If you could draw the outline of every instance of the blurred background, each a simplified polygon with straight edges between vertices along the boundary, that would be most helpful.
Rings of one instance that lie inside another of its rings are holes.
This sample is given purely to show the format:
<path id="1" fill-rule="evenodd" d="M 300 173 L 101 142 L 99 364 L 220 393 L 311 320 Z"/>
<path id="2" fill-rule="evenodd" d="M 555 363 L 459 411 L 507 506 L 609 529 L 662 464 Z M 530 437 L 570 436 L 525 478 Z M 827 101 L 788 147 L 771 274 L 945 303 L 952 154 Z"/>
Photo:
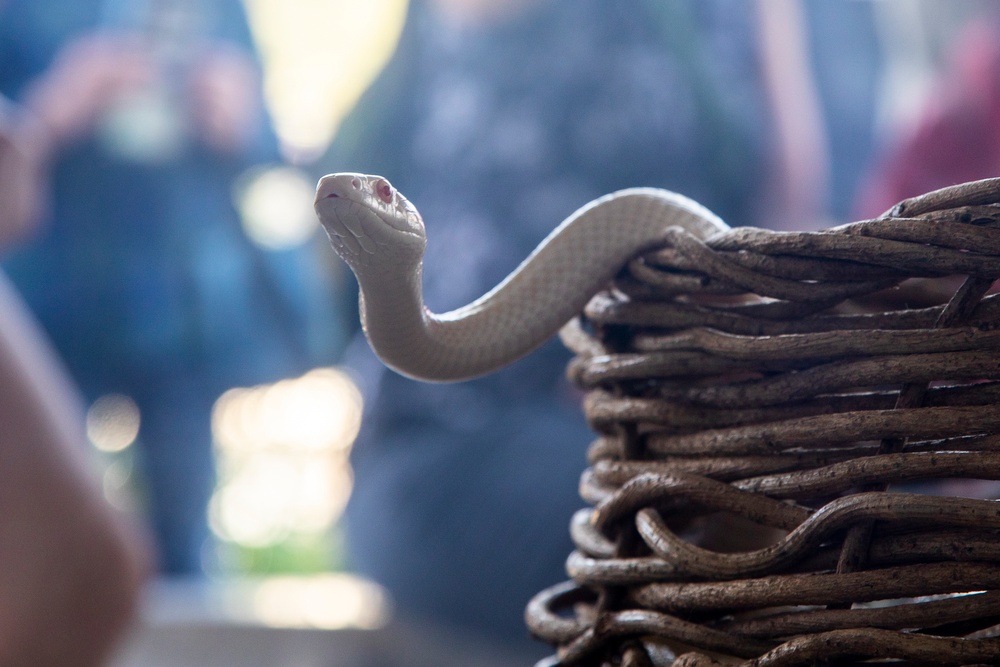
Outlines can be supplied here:
<path id="1" fill-rule="evenodd" d="M 339 122 L 389 56 L 402 27 L 406 4 L 397 0 L 365 2 L 199 2 L 195 0 L 102 0 L 82 3 L 10 1 L 0 4 L 3 93 L 62 124 L 45 159 L 53 170 L 36 228 L 9 243 L 3 264 L 51 334 L 88 399 L 87 434 L 98 456 L 107 500 L 131 512 L 160 515 L 161 569 L 176 575 L 325 572 L 342 566 L 335 526 L 352 487 L 347 455 L 360 422 L 361 396 L 349 376 L 333 366 L 354 326 L 339 311 L 345 277 L 319 237 L 312 207 L 317 159 L 329 144 Z M 211 532 L 198 531 L 190 510 L 172 519 L 170 505 L 191 504 Z M 168 411 L 171 422 L 194 422 L 188 430 L 149 423 Z M 200 94 L 216 109 L 185 109 Z M 140 386 L 154 381 L 157 396 Z"/>
<path id="2" fill-rule="evenodd" d="M 383 376 L 357 339 L 356 286 L 317 231 L 311 202 L 317 177 L 333 170 L 382 171 L 426 213 L 431 240 L 428 273 L 467 249 L 470 257 L 428 285 L 432 306 L 455 307 L 489 287 L 572 209 L 617 186 L 662 185 L 696 197 L 732 223 L 812 230 L 878 214 L 900 198 L 959 181 L 997 175 L 1000 157 L 1000 28 L 995 2 L 965 0 L 643 2 L 625 19 L 619 6 L 588 2 L 437 0 L 6 0 L 0 3 L 0 93 L 26 108 L 46 130 L 36 139 L 40 192 L 34 214 L 2 231 L 2 264 L 54 341 L 89 405 L 86 428 L 107 501 L 147 521 L 156 540 L 160 573 L 142 627 L 124 651 L 121 664 L 228 664 L 220 646 L 244 664 L 359 664 L 333 659 L 324 630 L 341 629 L 339 651 L 368 664 L 504 664 L 506 657 L 545 654 L 516 633 L 528 594 L 558 581 L 587 436 L 582 420 L 555 422 L 523 435 L 525 448 L 483 445 L 472 461 L 428 443 L 510 440 L 499 421 L 544 421 L 534 390 L 570 420 L 577 409 L 571 387 L 534 384 L 516 404 L 514 377 L 439 394 Z M 563 352 L 544 352 L 514 373 L 560 377 Z M 247 654 L 245 627 L 286 629 L 288 633 Z M 217 653 L 178 656 L 178 632 L 195 633 Z M 533 468 L 559 466 L 566 468 L 551 496 L 532 492 L 550 483 Z M 469 476 L 469 489 L 435 479 L 434 470 Z M 431 425 L 417 411 L 456 415 Z M 502 532 L 506 523 L 533 527 L 531 533 Z M 420 555 L 421 538 L 446 547 Z M 532 576 L 504 578 L 505 566 Z"/>

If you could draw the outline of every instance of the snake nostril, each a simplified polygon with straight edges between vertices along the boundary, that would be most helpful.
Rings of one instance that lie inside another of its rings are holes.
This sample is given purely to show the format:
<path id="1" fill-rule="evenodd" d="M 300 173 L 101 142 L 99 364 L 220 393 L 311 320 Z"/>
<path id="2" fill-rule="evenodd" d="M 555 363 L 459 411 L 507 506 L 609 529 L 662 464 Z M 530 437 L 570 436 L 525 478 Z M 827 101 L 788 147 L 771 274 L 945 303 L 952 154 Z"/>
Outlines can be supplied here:
<path id="1" fill-rule="evenodd" d="M 356 190 L 360 190 L 361 188 L 361 182 L 359 178 L 353 178 L 351 182 L 352 187 Z"/>

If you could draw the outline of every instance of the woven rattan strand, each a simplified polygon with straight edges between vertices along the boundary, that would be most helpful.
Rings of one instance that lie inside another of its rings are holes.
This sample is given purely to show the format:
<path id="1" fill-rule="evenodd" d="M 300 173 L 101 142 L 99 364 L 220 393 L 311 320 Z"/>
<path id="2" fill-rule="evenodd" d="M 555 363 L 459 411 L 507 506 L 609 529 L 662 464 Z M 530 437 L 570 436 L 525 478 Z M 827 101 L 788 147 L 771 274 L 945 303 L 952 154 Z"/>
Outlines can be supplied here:
<path id="1" fill-rule="evenodd" d="M 902 202 L 881 217 L 818 232 L 790 233 L 740 227 L 703 242 L 680 230 L 671 231 L 661 248 L 635 261 L 562 335 L 576 355 L 567 373 L 586 392 L 585 413 L 596 434 L 580 493 L 590 505 L 573 518 L 571 531 L 576 547 L 566 563 L 571 580 L 539 593 L 525 612 L 530 630 L 558 650 L 538 666 L 700 666 L 787 667 L 819 664 L 1000 665 L 1000 504 L 997 500 L 1000 475 L 1000 245 L 1000 178 L 952 187 Z"/>

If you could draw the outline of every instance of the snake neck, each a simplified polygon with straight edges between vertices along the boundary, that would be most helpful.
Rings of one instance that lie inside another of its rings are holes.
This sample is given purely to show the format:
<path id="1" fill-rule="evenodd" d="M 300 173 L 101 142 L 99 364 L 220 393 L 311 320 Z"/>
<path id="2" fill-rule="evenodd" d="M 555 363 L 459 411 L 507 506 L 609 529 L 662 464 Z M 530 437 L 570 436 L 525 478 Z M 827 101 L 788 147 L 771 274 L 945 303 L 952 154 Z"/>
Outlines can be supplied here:
<path id="1" fill-rule="evenodd" d="M 468 379 L 488 373 L 531 351 L 552 334 L 572 313 L 559 322 L 559 314 L 539 326 L 525 327 L 520 309 L 511 309 L 519 297 L 517 288 L 510 294 L 510 278 L 485 296 L 462 308 L 439 314 L 432 312 L 423 304 L 419 270 L 409 278 L 370 280 L 362 287 L 359 302 L 363 328 L 373 350 L 386 365 L 402 375 L 423 381 L 450 382 Z"/>
<path id="2" fill-rule="evenodd" d="M 426 330 L 429 313 L 423 305 L 421 283 L 421 273 L 419 265 L 413 272 L 397 271 L 386 271 L 375 274 L 356 271 L 360 288 L 359 305 L 362 327 L 372 349 L 387 366 L 406 376 L 420 378 L 422 369 L 416 362 L 422 359 L 429 342 Z"/>
<path id="3" fill-rule="evenodd" d="M 400 373 L 420 380 L 444 382 L 468 379 L 491 372 L 535 350 L 581 310 L 595 293 L 604 288 L 631 257 L 658 244 L 668 227 L 678 225 L 703 238 L 725 227 L 714 215 L 690 200 L 662 191 L 633 189 L 597 200 L 568 218 L 509 276 L 486 295 L 464 307 L 442 314 L 433 314 L 423 305 L 420 267 L 408 272 L 396 268 L 363 280 L 361 310 L 367 336 L 378 356 L 389 366 Z"/>

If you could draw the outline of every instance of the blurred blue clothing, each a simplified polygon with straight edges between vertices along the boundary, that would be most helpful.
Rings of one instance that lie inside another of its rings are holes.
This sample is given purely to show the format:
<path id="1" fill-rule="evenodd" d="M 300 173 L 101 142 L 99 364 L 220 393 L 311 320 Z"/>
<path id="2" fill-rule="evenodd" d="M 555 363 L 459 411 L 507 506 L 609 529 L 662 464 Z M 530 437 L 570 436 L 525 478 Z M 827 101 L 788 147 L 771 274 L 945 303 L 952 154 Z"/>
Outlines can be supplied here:
<path id="1" fill-rule="evenodd" d="M 4 267 L 43 324 L 88 400 L 112 391 L 130 395 L 141 409 L 140 460 L 148 487 L 152 523 L 160 543 L 163 572 L 174 574 L 199 572 L 207 532 L 205 512 L 214 481 L 210 425 L 211 404 L 227 388 L 277 380 L 332 361 L 339 343 L 332 297 L 327 295 L 312 248 L 267 253 L 255 247 L 243 232 L 233 202 L 233 182 L 247 167 L 278 161 L 277 141 L 263 117 L 250 148 L 239 155 L 223 155 L 192 139 L 166 160 L 137 161 L 114 151 L 96 135 L 66 149 L 52 169 L 52 212 L 40 235 L 5 258 Z M 17 100 L 28 83 L 46 69 L 62 45 L 86 32 L 106 28 L 109 3 L 96 0 L 9 0 L 0 7 L 0 92 Z M 240 0 L 201 2 L 200 37 L 253 54 L 253 47 Z M 310 330 L 323 326 L 327 339 L 319 346 Z"/>
<path id="2" fill-rule="evenodd" d="M 628 8 L 598 0 L 543 2 L 519 18 L 483 29 L 451 25 L 415 1 L 395 58 L 345 123 L 323 168 L 384 174 L 423 212 L 429 239 L 425 267 L 425 297 L 432 311 L 459 307 L 484 293 L 513 269 L 555 225 L 585 202 L 616 189 L 634 186 L 662 186 L 698 199 L 735 226 L 753 222 L 768 157 L 768 118 L 754 42 L 753 5 L 737 0 L 629 3 Z M 387 586 L 404 614 L 436 620 L 541 656 L 547 649 L 530 643 L 522 619 L 524 605 L 534 593 L 565 578 L 564 563 L 572 548 L 567 523 L 582 503 L 575 490 L 592 434 L 584 423 L 576 394 L 563 377 L 569 355 L 556 340 L 520 362 L 488 378 L 455 385 L 421 385 L 381 368 L 363 342 L 353 346 L 352 362 L 365 382 L 366 416 L 352 456 L 356 483 L 347 511 L 348 547 L 356 568 Z"/>

